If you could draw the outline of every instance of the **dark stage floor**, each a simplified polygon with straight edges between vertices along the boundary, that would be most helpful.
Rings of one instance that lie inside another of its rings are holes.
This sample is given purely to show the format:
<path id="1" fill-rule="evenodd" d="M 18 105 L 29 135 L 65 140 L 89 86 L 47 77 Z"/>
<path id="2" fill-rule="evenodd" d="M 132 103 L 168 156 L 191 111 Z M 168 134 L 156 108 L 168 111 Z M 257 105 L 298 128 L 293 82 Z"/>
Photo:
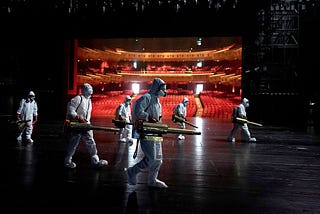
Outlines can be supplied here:
<path id="1" fill-rule="evenodd" d="M 34 138 L 35 142 L 31 145 L 17 146 L 12 132 L 6 127 L 2 136 L 6 136 L 2 142 L 2 152 L 0 166 L 1 173 L 0 186 L 2 210 L 7 210 L 13 213 L 17 212 L 50 213 L 56 212 L 71 213 L 81 212 L 118 213 L 166 214 L 217 213 L 320 213 L 320 138 L 318 134 L 301 131 L 295 131 L 282 127 L 265 127 L 250 126 L 253 136 L 257 138 L 257 143 L 246 143 L 238 141 L 234 143 L 227 143 L 226 138 L 232 126 L 229 120 L 222 120 L 206 118 L 189 118 L 189 122 L 197 124 L 202 135 L 187 135 L 184 142 L 177 142 L 174 134 L 166 134 L 163 146 L 164 161 L 160 171 L 159 178 L 167 183 L 169 188 L 164 190 L 148 189 L 146 182 L 146 172 L 138 175 L 138 184 L 134 186 L 127 185 L 127 179 L 124 169 L 132 165 L 142 157 L 139 151 L 136 159 L 132 158 L 135 147 L 117 143 L 117 134 L 111 132 L 95 131 L 95 137 L 100 157 L 109 161 L 109 165 L 104 170 L 92 169 L 84 144 L 80 144 L 74 160 L 77 164 L 77 168 L 73 170 L 64 169 L 63 163 L 66 145 L 66 140 L 62 134 L 62 123 L 54 121 L 40 121 L 35 128 Z M 92 125 L 112 127 L 111 117 L 97 117 L 92 119 Z M 171 127 L 175 127 L 171 120 L 163 120 Z"/>

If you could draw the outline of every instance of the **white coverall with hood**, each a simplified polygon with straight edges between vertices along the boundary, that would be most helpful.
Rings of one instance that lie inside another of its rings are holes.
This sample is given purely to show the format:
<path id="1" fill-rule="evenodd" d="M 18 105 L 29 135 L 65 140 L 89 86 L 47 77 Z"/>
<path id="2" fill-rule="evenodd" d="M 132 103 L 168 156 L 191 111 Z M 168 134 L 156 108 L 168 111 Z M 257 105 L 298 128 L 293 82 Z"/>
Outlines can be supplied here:
<path id="1" fill-rule="evenodd" d="M 123 120 L 128 123 L 132 122 L 131 121 L 132 116 L 131 115 L 131 108 L 130 106 L 132 98 L 130 96 L 126 96 L 126 97 L 123 103 L 121 103 L 117 110 L 116 115 L 116 119 Z M 127 124 L 125 127 L 126 128 L 120 128 L 119 133 L 119 141 L 122 142 L 132 143 L 133 142 L 132 137 L 132 125 Z"/>
<path id="2" fill-rule="evenodd" d="M 179 117 L 184 118 L 182 119 L 186 120 L 187 112 L 187 108 L 186 108 L 189 103 L 189 101 L 187 97 L 184 97 L 181 103 L 177 104 L 177 105 L 174 110 L 174 114 Z M 185 129 L 185 123 L 181 122 L 177 122 L 178 126 L 178 128 L 183 129 Z M 178 135 L 178 140 L 183 140 L 186 138 L 181 134 Z"/>
<path id="3" fill-rule="evenodd" d="M 247 123 L 245 123 L 237 121 L 236 120 L 235 118 L 232 118 L 233 122 L 233 128 L 230 133 L 227 139 L 230 142 L 235 142 L 235 136 L 238 130 L 241 129 L 243 132 L 244 140 L 247 141 L 253 142 L 257 140 L 256 139 L 251 137 L 251 136 Z M 241 103 L 237 108 L 237 110 L 236 115 L 233 115 L 233 117 L 237 117 L 245 119 L 247 119 L 246 108 L 249 107 L 249 101 L 247 98 L 243 98 L 242 102 Z"/>
<path id="4" fill-rule="evenodd" d="M 17 111 L 17 117 L 18 121 L 29 121 L 25 123 L 20 124 L 18 128 L 18 135 L 17 139 L 18 143 L 22 143 L 22 136 L 25 131 L 25 133 L 27 142 L 29 143 L 33 143 L 33 141 L 31 137 L 33 132 L 33 125 L 37 122 L 38 116 L 38 108 L 37 103 L 35 100 L 35 93 L 31 90 L 28 94 L 27 98 L 21 100 Z"/>
<path id="5" fill-rule="evenodd" d="M 65 168 L 75 168 L 76 164 L 71 160 L 79 144 L 80 140 L 85 143 L 88 152 L 91 160 L 91 162 L 94 167 L 99 167 L 104 166 L 109 164 L 106 160 L 100 160 L 98 155 L 95 141 L 93 137 L 93 130 L 83 131 L 79 131 L 73 130 L 70 134 L 69 142 L 67 148 L 67 153 L 64 162 Z M 71 99 L 67 107 L 67 116 L 66 114 L 67 119 L 81 123 L 86 123 L 90 124 L 91 115 L 92 107 L 91 96 L 93 93 L 93 89 L 91 85 L 86 82 L 82 87 L 81 91 L 81 95 L 78 95 Z"/>
<path id="6" fill-rule="evenodd" d="M 158 134 L 139 133 L 140 136 L 141 148 L 145 156 L 137 163 L 133 166 L 127 169 L 128 183 L 131 185 L 135 185 L 137 182 L 136 178 L 137 174 L 143 171 L 148 170 L 148 187 L 166 188 L 168 187 L 164 182 L 157 179 L 158 174 L 162 163 L 162 136 Z M 133 117 L 134 121 L 139 120 L 145 121 L 153 123 L 160 122 L 162 115 L 162 107 L 159 101 L 159 96 L 166 96 L 166 86 L 164 81 L 159 78 L 155 78 L 152 85 L 150 90 L 139 98 L 136 102 L 133 109 Z"/>

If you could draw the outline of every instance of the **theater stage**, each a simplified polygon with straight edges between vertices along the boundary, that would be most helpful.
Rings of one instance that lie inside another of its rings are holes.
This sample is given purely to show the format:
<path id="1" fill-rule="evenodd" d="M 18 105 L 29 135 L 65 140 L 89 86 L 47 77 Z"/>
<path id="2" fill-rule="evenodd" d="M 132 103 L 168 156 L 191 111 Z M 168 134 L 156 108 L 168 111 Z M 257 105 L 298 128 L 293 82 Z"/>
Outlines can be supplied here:
<path id="1" fill-rule="evenodd" d="M 264 127 L 250 126 L 251 134 L 258 139 L 256 143 L 239 142 L 230 143 L 225 140 L 233 125 L 228 119 L 196 118 L 187 118 L 189 122 L 197 124 L 202 135 L 188 135 L 184 142 L 177 142 L 175 134 L 165 134 L 163 145 L 163 163 L 158 177 L 167 183 L 169 189 L 161 190 L 147 188 L 146 173 L 139 174 L 137 186 L 129 186 L 124 169 L 134 164 L 142 155 L 140 150 L 136 159 L 132 158 L 135 148 L 135 144 L 131 146 L 117 142 L 117 134 L 112 132 L 94 131 L 100 158 L 108 160 L 109 164 L 105 169 L 96 170 L 91 167 L 84 144 L 80 144 L 74 158 L 78 168 L 69 171 L 63 167 L 66 144 L 66 139 L 62 133 L 62 121 L 41 121 L 36 125 L 32 145 L 17 145 L 10 126 L 5 127 L 3 135 L 0 168 L 2 172 L 0 178 L 1 205 L 2 211 L 44 213 L 62 212 L 79 213 L 89 212 L 110 213 L 140 213 L 144 214 L 159 213 L 181 214 L 198 213 L 320 213 L 320 136 L 309 130 L 294 130 L 284 127 L 262 126 Z M 111 117 L 95 117 L 91 120 L 94 125 L 112 127 Z M 177 127 L 167 117 L 162 121 L 172 127 Z M 194 129 L 188 125 L 187 129 Z"/>

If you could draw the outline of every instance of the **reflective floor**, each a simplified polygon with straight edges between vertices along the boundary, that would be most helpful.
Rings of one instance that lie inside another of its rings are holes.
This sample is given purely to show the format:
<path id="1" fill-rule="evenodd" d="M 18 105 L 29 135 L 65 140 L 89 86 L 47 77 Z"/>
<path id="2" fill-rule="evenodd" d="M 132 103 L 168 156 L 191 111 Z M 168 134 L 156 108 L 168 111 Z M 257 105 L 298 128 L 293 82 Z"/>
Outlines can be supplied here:
<path id="1" fill-rule="evenodd" d="M 164 160 L 158 177 L 170 187 L 164 190 L 147 188 L 146 173 L 139 174 L 137 186 L 128 185 L 124 169 L 138 161 L 142 156 L 140 149 L 136 158 L 132 157 L 137 144 L 130 146 L 117 142 L 117 134 L 112 132 L 94 131 L 100 158 L 108 160 L 109 164 L 105 169 L 95 169 L 91 167 L 84 144 L 80 144 L 74 158 L 78 168 L 68 171 L 62 166 L 66 147 L 66 139 L 62 133 L 62 123 L 58 121 L 40 121 L 35 128 L 33 144 L 25 144 L 18 146 L 15 141 L 14 132 L 11 127 L 6 127 L 2 144 L 0 189 L 2 209 L 12 212 L 29 211 L 36 213 L 63 212 L 136 213 L 146 214 L 157 213 L 183 214 L 200 213 L 320 213 L 320 136 L 311 132 L 295 131 L 282 127 L 250 126 L 251 134 L 258 139 L 256 143 L 240 142 L 238 137 L 236 143 L 227 143 L 226 138 L 232 127 L 231 121 L 206 118 L 188 118 L 188 122 L 198 125 L 202 135 L 187 135 L 184 141 L 176 141 L 176 134 L 165 134 L 163 148 Z M 91 121 L 95 126 L 112 127 L 111 117 L 96 117 Z M 174 128 L 177 126 L 165 117 L 163 122 Z M 187 125 L 187 129 L 195 129 Z"/>

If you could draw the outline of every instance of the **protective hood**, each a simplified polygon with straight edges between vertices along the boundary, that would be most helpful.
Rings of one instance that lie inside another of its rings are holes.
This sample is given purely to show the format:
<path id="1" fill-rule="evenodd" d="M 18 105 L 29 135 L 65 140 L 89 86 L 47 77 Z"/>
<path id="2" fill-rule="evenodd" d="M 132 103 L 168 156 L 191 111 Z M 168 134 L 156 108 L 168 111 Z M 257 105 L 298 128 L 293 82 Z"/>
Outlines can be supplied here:
<path id="1" fill-rule="evenodd" d="M 84 84 L 83 84 L 81 92 L 84 97 L 89 98 L 93 93 L 93 89 L 91 85 L 87 83 L 86 83 Z"/>
<path id="2" fill-rule="evenodd" d="M 28 94 L 28 96 L 33 97 L 35 96 L 35 93 L 32 91 L 31 90 Z"/>
<path id="3" fill-rule="evenodd" d="M 29 91 L 26 101 L 29 102 L 33 102 L 35 99 L 35 93 L 33 91 Z"/>
<path id="4" fill-rule="evenodd" d="M 242 103 L 245 107 L 249 107 L 249 100 L 247 98 L 243 98 L 242 102 L 241 105 Z"/>
<path id="5" fill-rule="evenodd" d="M 126 102 L 131 102 L 132 99 L 131 96 L 126 96 L 125 101 Z"/>
<path id="6" fill-rule="evenodd" d="M 164 85 L 166 85 L 164 81 L 163 80 L 159 78 L 155 78 L 153 81 L 153 83 L 151 87 L 149 92 L 151 93 L 149 94 L 153 94 L 157 95 L 159 90 L 160 90 L 160 87 Z"/>

